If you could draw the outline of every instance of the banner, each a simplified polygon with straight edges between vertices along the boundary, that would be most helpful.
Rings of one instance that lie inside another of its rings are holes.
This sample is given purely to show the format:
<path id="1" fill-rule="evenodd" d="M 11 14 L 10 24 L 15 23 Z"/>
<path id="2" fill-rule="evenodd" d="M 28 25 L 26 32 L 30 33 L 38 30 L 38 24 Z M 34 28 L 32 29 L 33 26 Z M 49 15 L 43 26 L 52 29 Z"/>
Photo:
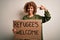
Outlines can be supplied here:
<path id="1" fill-rule="evenodd" d="M 15 28 L 17 30 L 15 34 L 14 32 L 14 40 L 41 40 L 41 37 L 42 33 L 41 35 L 42 27 L 41 29 L 42 25 L 42 21 L 40 20 L 14 20 L 13 23 L 13 28 Z"/>

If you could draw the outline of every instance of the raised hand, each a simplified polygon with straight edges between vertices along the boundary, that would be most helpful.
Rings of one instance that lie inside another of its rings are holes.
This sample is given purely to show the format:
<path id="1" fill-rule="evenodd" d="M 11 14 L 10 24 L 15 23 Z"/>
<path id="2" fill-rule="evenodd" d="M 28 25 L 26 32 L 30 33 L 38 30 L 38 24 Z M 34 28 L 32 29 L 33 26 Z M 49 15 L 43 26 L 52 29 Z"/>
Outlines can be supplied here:
<path id="1" fill-rule="evenodd" d="M 47 11 L 47 9 L 42 5 L 39 7 L 37 7 L 41 10 Z"/>

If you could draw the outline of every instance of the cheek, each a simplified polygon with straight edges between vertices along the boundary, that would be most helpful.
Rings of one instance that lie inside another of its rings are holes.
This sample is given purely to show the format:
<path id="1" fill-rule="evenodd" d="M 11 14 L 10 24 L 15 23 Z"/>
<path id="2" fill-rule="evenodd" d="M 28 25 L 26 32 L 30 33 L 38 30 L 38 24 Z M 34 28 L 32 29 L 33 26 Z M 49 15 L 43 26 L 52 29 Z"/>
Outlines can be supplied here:
<path id="1" fill-rule="evenodd" d="M 27 9 L 27 11 L 30 11 L 30 9 Z"/>
<path id="2" fill-rule="evenodd" d="M 34 11 L 34 9 L 31 10 Z"/>

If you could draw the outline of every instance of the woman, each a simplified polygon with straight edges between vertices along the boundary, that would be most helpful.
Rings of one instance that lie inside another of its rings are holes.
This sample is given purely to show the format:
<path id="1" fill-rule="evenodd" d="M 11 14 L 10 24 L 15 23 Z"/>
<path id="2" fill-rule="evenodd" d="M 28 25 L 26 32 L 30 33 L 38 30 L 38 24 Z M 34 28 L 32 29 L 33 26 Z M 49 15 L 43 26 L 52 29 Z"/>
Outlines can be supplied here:
<path id="1" fill-rule="evenodd" d="M 26 13 L 28 13 L 28 15 L 25 15 L 23 18 L 23 20 L 35 20 L 42 19 L 42 23 L 44 23 L 50 20 L 51 17 L 48 10 L 42 5 L 40 5 L 42 6 L 38 8 L 41 10 L 44 10 L 45 14 L 44 13 L 45 16 L 36 15 L 37 9 L 37 7 L 35 3 L 31 1 L 32 2 L 27 2 L 24 7 L 25 14 Z M 13 32 L 16 32 L 16 29 L 13 29 Z M 43 36 L 42 39 L 43 40 Z"/>
<path id="2" fill-rule="evenodd" d="M 40 10 L 44 10 L 45 14 L 44 13 L 45 16 L 36 15 L 37 7 L 35 3 L 33 2 L 27 2 L 24 7 L 25 14 L 26 13 L 28 13 L 28 15 L 25 15 L 23 18 L 23 20 L 29 20 L 27 19 L 31 20 L 29 19 L 33 20 L 38 19 L 42 19 L 42 23 L 44 23 L 50 20 L 51 17 L 47 9 L 42 5 L 41 6 L 40 8 L 39 6 Z"/>

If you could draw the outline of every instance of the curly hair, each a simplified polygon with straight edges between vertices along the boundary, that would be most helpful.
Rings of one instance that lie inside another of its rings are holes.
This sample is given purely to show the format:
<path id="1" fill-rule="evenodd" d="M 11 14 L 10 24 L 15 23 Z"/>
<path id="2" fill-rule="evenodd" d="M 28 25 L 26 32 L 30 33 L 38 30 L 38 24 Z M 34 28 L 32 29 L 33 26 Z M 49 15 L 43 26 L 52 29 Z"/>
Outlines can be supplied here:
<path id="1" fill-rule="evenodd" d="M 31 2 L 27 2 L 24 7 L 24 10 L 26 14 L 28 12 L 27 8 L 28 10 L 28 6 L 33 6 L 34 11 L 33 12 L 34 15 L 37 11 L 37 6 L 36 5 L 32 0 Z"/>

